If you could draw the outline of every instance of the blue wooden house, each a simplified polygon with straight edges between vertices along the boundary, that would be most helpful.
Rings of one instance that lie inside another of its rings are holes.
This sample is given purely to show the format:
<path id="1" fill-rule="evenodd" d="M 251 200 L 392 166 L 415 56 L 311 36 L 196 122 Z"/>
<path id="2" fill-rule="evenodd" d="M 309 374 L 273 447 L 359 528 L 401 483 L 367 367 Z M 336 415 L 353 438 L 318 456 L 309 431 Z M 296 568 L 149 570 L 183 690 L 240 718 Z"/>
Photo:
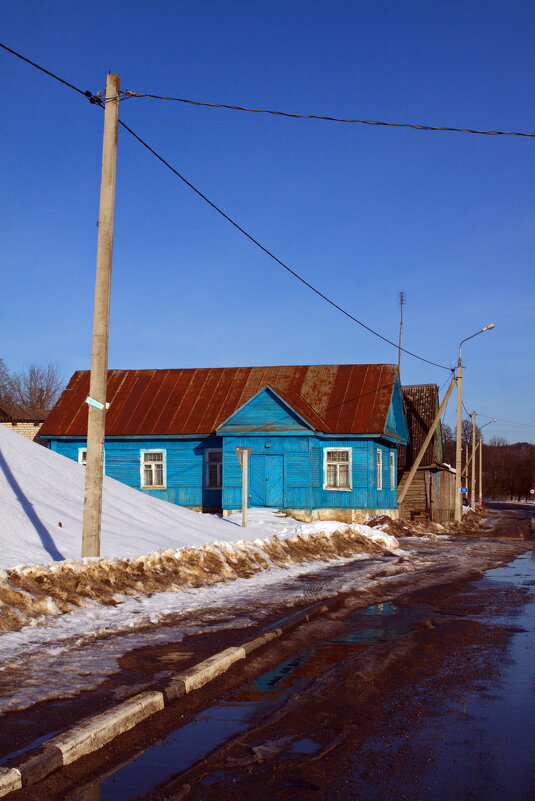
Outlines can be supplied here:
<path id="1" fill-rule="evenodd" d="M 278 507 L 303 520 L 334 518 L 346 521 L 361 521 L 377 511 L 397 515 L 397 448 L 409 440 L 397 368 L 393 365 L 318 365 L 292 366 L 153 370 L 110 370 L 108 375 L 105 453 L 105 474 L 151 495 L 201 511 L 221 511 L 225 514 L 241 508 L 241 472 L 235 448 L 241 446 L 251 447 L 248 493 L 250 506 Z M 84 402 L 89 392 L 89 372 L 76 372 L 40 432 L 53 450 L 84 463 L 86 450 L 87 408 Z"/>

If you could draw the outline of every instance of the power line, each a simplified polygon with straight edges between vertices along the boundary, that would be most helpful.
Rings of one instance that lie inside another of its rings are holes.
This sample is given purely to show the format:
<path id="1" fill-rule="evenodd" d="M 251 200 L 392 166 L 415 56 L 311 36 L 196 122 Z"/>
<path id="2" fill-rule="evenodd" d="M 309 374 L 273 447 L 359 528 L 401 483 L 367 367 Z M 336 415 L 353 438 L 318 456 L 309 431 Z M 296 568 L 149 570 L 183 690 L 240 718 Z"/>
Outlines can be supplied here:
<path id="1" fill-rule="evenodd" d="M 362 322 L 357 318 L 333 301 L 323 293 L 312 285 L 264 246 L 197 188 L 127 125 L 119 119 L 119 124 L 181 180 L 209 205 L 254 244 L 303 284 L 341 313 L 366 330 L 397 349 L 398 345 Z M 87 98 L 94 104 L 105 106 L 100 97 L 89 92 L 82 90 L 8 47 L 0 43 L 1 47 L 41 71 Z M 440 364 L 420 356 L 404 348 L 400 348 L 402 352 L 424 362 L 454 373 L 454 368 Z"/>
<path id="2" fill-rule="evenodd" d="M 397 349 L 398 345 L 362 322 L 315 287 L 270 251 L 196 187 L 127 125 L 119 120 L 120 125 L 126 130 L 182 181 L 218 213 L 255 245 L 304 285 L 344 315 L 371 333 Z M 455 369 L 424 358 L 408 350 L 401 348 L 402 352 L 431 365 L 453 372 Z"/>
<path id="3" fill-rule="evenodd" d="M 376 126 L 397 127 L 428 131 L 453 132 L 466 133 L 493 136 L 509 135 L 535 138 L 535 133 L 528 133 L 512 131 L 479 130 L 464 128 L 431 126 L 422 124 L 396 123 L 372 120 L 333 117 L 324 115 L 283 112 L 278 110 L 253 108 L 227 104 L 206 102 L 176 97 L 168 97 L 145 93 L 139 93 L 132 91 L 119 92 L 126 98 L 147 98 L 167 101 L 171 101 L 203 107 L 216 108 L 261 114 L 266 114 L 288 118 L 321 120 L 325 121 Z"/>
<path id="4" fill-rule="evenodd" d="M 499 422 L 526 427 L 535 428 L 535 423 L 527 423 L 523 422 L 515 421 L 499 418 L 494 418 L 486 414 L 478 413 L 478 415 Z"/>
<path id="5" fill-rule="evenodd" d="M 88 99 L 92 103 L 99 104 L 99 98 L 95 96 L 88 90 L 84 91 L 48 70 L 0 42 L 0 47 L 44 73 L 77 92 Z"/>

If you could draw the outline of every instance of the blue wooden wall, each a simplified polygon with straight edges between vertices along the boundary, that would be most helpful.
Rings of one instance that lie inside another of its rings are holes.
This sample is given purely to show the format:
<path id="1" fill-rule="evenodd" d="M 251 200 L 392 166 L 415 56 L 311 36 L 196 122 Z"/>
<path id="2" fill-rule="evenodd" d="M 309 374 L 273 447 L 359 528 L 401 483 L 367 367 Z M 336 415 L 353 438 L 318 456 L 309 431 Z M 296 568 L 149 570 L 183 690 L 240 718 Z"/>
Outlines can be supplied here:
<path id="1" fill-rule="evenodd" d="M 243 436 L 232 435 L 202 439 L 108 440 L 105 444 L 105 474 L 139 490 L 141 485 L 140 462 L 141 450 L 162 449 L 166 456 L 166 490 L 142 489 L 143 492 L 179 505 L 201 507 L 241 508 L 241 471 L 235 450 L 236 446 L 252 447 L 249 474 L 249 502 L 251 506 L 269 506 L 298 509 L 337 508 L 396 508 L 397 492 L 390 482 L 390 452 L 395 454 L 395 476 L 397 476 L 397 454 L 395 446 L 379 441 L 350 438 L 324 438 L 313 435 L 280 435 L 260 436 L 251 434 Z M 324 490 L 324 452 L 325 448 L 352 448 L 352 490 Z M 223 447 L 223 491 L 207 489 L 205 454 L 207 449 Z M 51 440 L 51 449 L 77 461 L 79 448 L 85 447 L 85 440 Z M 382 467 L 383 473 L 382 490 L 376 490 L 376 449 L 383 451 Z"/>
<path id="2" fill-rule="evenodd" d="M 106 440 L 105 445 L 105 474 L 134 488 L 141 489 L 141 474 L 140 470 L 141 450 L 159 449 L 165 451 L 166 459 L 166 489 L 158 490 L 143 489 L 140 491 L 179 505 L 190 506 L 221 507 L 221 490 L 206 489 L 205 470 L 205 451 L 211 448 L 221 448 L 221 439 L 213 437 L 202 439 Z M 85 440 L 52 440 L 50 444 L 52 449 L 78 462 L 78 452 L 80 447 L 85 447 Z"/>
<path id="3" fill-rule="evenodd" d="M 223 468 L 224 482 L 222 504 L 225 509 L 241 509 L 241 471 L 235 450 L 236 446 L 252 447 L 249 469 L 249 502 L 251 506 L 276 506 L 293 509 L 339 508 L 380 508 L 391 509 L 397 507 L 397 452 L 395 446 L 371 440 L 350 438 L 342 439 L 327 439 L 314 436 L 277 436 L 261 437 L 251 435 L 247 436 L 224 436 L 223 441 Z M 352 490 L 324 490 L 324 452 L 325 448 L 352 448 Z M 377 490 L 376 471 L 376 449 L 382 450 L 382 490 Z M 394 453 L 394 486 L 391 485 L 390 452 Z M 279 496 L 272 488 L 273 481 L 279 487 L 278 475 L 282 473 L 282 481 Z"/>
<path id="4" fill-rule="evenodd" d="M 176 504 L 195 507 L 220 507 L 231 510 L 241 508 L 241 472 L 235 450 L 236 446 L 252 447 L 249 474 L 249 506 L 265 506 L 298 509 L 340 508 L 347 509 L 394 509 L 397 505 L 397 448 L 388 438 L 406 441 L 408 436 L 399 383 L 395 387 L 387 422 L 387 436 L 374 439 L 356 436 L 330 437 L 315 432 L 272 390 L 265 388 L 221 425 L 217 436 L 198 438 L 105 440 L 105 474 L 133 487 L 141 489 L 140 459 L 142 450 L 160 449 L 166 452 L 166 489 L 142 491 Z M 327 449 L 350 448 L 352 456 L 352 489 L 324 490 L 324 454 Z M 206 449 L 223 448 L 223 490 L 206 489 Z M 79 448 L 85 447 L 85 440 L 51 440 L 50 447 L 77 461 Z M 382 452 L 382 488 L 377 490 L 376 459 L 377 449 Z M 390 453 L 395 455 L 394 478 L 391 482 Z"/>

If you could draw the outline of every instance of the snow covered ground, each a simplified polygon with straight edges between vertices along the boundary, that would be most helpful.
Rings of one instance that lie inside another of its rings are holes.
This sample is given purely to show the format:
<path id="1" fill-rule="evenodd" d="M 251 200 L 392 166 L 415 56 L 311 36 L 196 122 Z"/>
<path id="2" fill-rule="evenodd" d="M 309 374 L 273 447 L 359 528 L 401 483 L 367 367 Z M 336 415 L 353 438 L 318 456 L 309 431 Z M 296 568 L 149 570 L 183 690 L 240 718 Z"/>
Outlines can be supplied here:
<path id="1" fill-rule="evenodd" d="M 168 624 L 189 613 L 202 617 L 219 616 L 221 625 L 228 625 L 226 612 L 239 598 L 242 605 L 261 595 L 271 598 L 278 588 L 329 562 L 346 563 L 402 553 L 394 536 L 364 525 L 348 526 L 335 521 L 301 523 L 273 509 L 249 509 L 249 527 L 242 529 L 240 512 L 226 519 L 198 513 L 152 498 L 107 477 L 104 482 L 102 559 L 80 559 L 84 467 L 42 447 L 0 426 L 0 630 L 0 711 L 24 707 L 48 697 L 65 696 L 96 684 L 116 666 L 119 655 L 135 646 L 136 638 L 152 624 L 167 623 L 163 638 L 180 638 L 192 623 Z M 295 589 L 295 600 L 308 590 Z"/>
<path id="2" fill-rule="evenodd" d="M 213 596 L 215 585 L 243 579 L 268 582 L 282 570 L 317 562 L 381 553 L 398 549 L 397 539 L 382 531 L 358 524 L 350 526 L 333 521 L 301 523 L 273 509 L 250 509 L 249 526 L 242 529 L 240 512 L 225 520 L 213 515 L 204 515 L 155 499 L 106 477 L 104 491 L 101 559 L 80 559 L 84 467 L 0 426 L 0 569 L 0 615 L 0 629 L 6 632 L 45 626 L 71 630 L 95 630 L 113 620 L 113 628 L 131 626 L 130 609 L 137 621 L 139 612 L 149 596 L 163 596 L 147 603 L 154 618 L 182 606 L 177 594 L 209 587 Z"/>
<path id="3" fill-rule="evenodd" d="M 77 463 L 30 441 L 0 425 L 0 568 L 6 568 L 18 565 L 46 564 L 55 561 L 80 559 L 84 482 L 84 467 Z M 248 529 L 241 529 L 241 512 L 226 519 L 198 513 L 154 498 L 105 476 L 104 482 L 101 551 L 102 557 L 113 558 L 137 557 L 154 551 L 196 546 L 217 541 L 230 542 L 263 538 L 277 534 L 280 538 L 315 531 L 331 531 L 341 527 L 339 523 L 302 524 L 290 518 L 278 516 L 276 510 L 250 510 Z"/>

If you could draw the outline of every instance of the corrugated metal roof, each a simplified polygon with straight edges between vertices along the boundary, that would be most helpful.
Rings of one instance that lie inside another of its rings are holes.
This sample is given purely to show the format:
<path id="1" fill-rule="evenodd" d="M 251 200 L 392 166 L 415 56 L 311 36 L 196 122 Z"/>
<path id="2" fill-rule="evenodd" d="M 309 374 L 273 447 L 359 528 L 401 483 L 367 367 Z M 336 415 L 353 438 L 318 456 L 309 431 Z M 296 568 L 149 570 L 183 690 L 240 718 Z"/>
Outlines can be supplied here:
<path id="1" fill-rule="evenodd" d="M 37 423 L 42 422 L 46 417 L 49 412 L 45 410 L 33 411 L 27 411 L 11 401 L 4 399 L 0 399 L 0 422 L 8 422 L 12 423 L 27 422 L 33 422 Z"/>
<path id="2" fill-rule="evenodd" d="M 415 385 L 402 386 L 402 392 L 406 417 L 410 438 L 409 444 L 405 446 L 400 446 L 398 453 L 398 467 L 410 467 L 417 456 L 432 423 L 439 407 L 439 390 L 436 384 Z M 421 462 L 421 466 L 432 465 L 438 457 L 438 446 L 437 435 L 436 431 L 425 452 Z"/>
<path id="3" fill-rule="evenodd" d="M 106 436 L 161 436 L 209 434 L 264 387 L 269 386 L 316 430 L 328 433 L 380 433 L 384 432 L 397 372 L 396 365 L 321 365 L 151 370 L 109 370 L 107 400 L 110 404 L 106 422 Z M 50 413 L 40 433 L 45 436 L 87 436 L 87 407 L 84 401 L 89 393 L 89 371 L 79 371 L 74 374 L 55 407 Z"/>

